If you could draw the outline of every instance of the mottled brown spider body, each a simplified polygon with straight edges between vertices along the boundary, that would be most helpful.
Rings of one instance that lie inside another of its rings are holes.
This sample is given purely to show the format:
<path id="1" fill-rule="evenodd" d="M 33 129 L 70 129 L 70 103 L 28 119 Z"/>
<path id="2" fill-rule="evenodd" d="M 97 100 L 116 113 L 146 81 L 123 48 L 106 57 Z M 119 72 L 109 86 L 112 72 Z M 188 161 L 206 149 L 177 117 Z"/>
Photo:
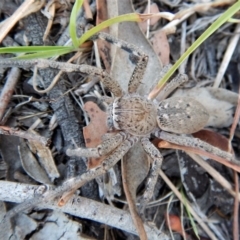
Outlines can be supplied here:
<path id="1" fill-rule="evenodd" d="M 193 99 L 188 97 L 181 98 L 177 97 L 171 98 L 161 101 L 158 105 L 149 100 L 137 94 L 130 94 L 122 97 L 115 98 L 108 110 L 108 118 L 111 126 L 112 126 L 117 130 L 121 130 L 134 136 L 145 137 L 149 134 L 153 133 L 156 128 L 160 128 L 162 130 L 175 133 L 186 134 L 193 133 L 203 128 L 207 123 L 209 116 L 206 110 L 200 103 Z"/>
<path id="2" fill-rule="evenodd" d="M 112 118 L 113 125 L 117 130 L 121 130 L 132 135 L 137 136 L 145 136 L 149 134 L 156 128 L 157 124 L 157 113 L 156 106 L 149 100 L 137 94 L 130 94 L 125 96 L 117 98 L 114 101 L 111 108 L 109 110 L 109 114 Z"/>
<path id="3" fill-rule="evenodd" d="M 158 127 L 162 130 L 169 132 L 183 134 L 189 134 L 194 133 L 202 129 L 206 125 L 209 118 L 209 114 L 202 104 L 192 98 L 188 97 L 173 97 L 167 99 L 160 102 L 157 109 L 157 117 Z"/>

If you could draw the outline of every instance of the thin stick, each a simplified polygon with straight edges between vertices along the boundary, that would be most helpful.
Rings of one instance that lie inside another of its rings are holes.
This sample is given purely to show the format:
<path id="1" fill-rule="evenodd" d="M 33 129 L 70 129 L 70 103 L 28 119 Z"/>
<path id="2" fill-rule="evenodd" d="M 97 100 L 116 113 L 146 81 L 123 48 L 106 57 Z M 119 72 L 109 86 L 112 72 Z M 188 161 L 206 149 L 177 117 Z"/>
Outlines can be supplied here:
<path id="1" fill-rule="evenodd" d="M 224 178 L 212 167 L 204 161 L 198 156 L 197 157 L 196 152 L 198 155 L 198 152 L 186 147 L 182 146 L 178 146 L 178 145 L 167 142 L 164 141 L 164 144 L 161 144 L 163 148 L 166 148 L 183 150 L 191 157 L 203 168 L 221 185 L 233 196 L 237 195 L 236 194 L 233 190 L 231 184 Z M 238 198 L 240 202 L 240 194 L 238 194 Z"/>
<path id="2" fill-rule="evenodd" d="M 20 76 L 21 71 L 17 68 L 16 67 L 12 68 L 7 78 L 7 80 L 1 93 L 0 98 L 0 121 L 1 121 L 4 115 L 4 113 L 10 101 L 16 85 L 18 80 Z"/>
<path id="3" fill-rule="evenodd" d="M 230 60 L 236 47 L 239 40 L 240 34 L 239 35 L 240 28 L 240 24 L 237 24 L 236 29 L 235 27 L 234 35 L 231 39 L 229 43 L 223 59 L 216 78 L 213 86 L 214 88 L 218 88 L 224 75 L 227 68 Z"/>
<path id="4" fill-rule="evenodd" d="M 239 222 L 239 200 L 237 196 L 239 195 L 239 181 L 238 174 L 235 170 L 234 172 L 234 176 L 235 188 L 236 193 L 238 193 L 238 195 L 236 194 L 234 201 L 234 206 L 233 223 L 233 238 L 234 240 L 238 240 L 239 238 L 239 228 L 238 230 Z"/>
<path id="5" fill-rule="evenodd" d="M 50 140 L 42 136 L 25 131 L 20 130 L 12 128 L 5 126 L 0 126 L 0 134 L 7 135 L 11 135 L 35 141 L 37 141 L 44 145 L 44 146 L 48 146 L 50 144 Z"/>
<path id="6" fill-rule="evenodd" d="M 13 14 L 0 25 L 0 43 L 5 38 L 8 33 L 14 26 L 19 20 L 30 14 L 30 13 L 39 11 L 44 4 L 46 2 L 43 0 L 25 0 L 21 5 Z"/>
<path id="7" fill-rule="evenodd" d="M 183 199 L 180 193 L 172 183 L 168 177 L 166 176 L 162 170 L 159 170 L 159 174 L 162 178 L 167 184 L 171 189 L 180 201 L 184 204 L 189 204 L 187 205 L 189 211 L 193 216 L 209 237 L 213 240 L 217 240 L 217 239 L 208 227 L 203 221 L 196 213 L 192 207 L 191 207 L 190 203 L 188 203 L 188 201 Z"/>
<path id="8" fill-rule="evenodd" d="M 37 206 L 39 208 L 45 208 L 52 209 L 60 211 L 76 216 L 87 219 L 90 219 L 122 230 L 137 235 L 137 232 L 130 215 L 128 212 L 87 198 L 75 196 L 73 196 L 70 201 L 66 203 L 63 207 L 58 207 L 58 198 L 48 201 L 48 200 L 40 202 Z M 41 191 L 45 189 L 43 186 L 39 186 L 28 184 L 24 184 L 12 182 L 4 181 L 0 181 L 0 201 L 6 201 L 17 202 L 19 203 L 34 198 L 37 194 L 41 194 Z M 159 230 L 155 227 L 144 224 L 144 228 L 146 229 L 148 239 L 158 240 L 157 239 L 165 240 L 169 240 L 169 237 L 164 233 Z M 3 232 L 3 228 L 4 220 L 1 224 L 0 239 L 7 239 L 2 236 Z"/>

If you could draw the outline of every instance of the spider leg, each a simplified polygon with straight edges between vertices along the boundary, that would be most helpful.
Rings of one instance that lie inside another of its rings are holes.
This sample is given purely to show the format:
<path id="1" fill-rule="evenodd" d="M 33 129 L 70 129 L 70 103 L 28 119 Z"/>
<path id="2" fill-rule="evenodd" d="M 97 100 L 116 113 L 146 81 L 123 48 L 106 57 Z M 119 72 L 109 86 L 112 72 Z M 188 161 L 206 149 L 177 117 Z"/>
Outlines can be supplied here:
<path id="1" fill-rule="evenodd" d="M 121 97 L 123 93 L 123 92 L 119 84 L 116 80 L 112 79 L 111 77 L 106 71 L 99 68 L 87 65 L 81 64 L 83 65 L 78 65 L 69 63 L 53 61 L 54 60 L 41 59 L 25 60 L 5 59 L 1 59 L 0 62 L 0 66 L 3 67 L 16 67 L 29 69 L 30 68 L 52 68 L 61 70 L 65 72 L 80 72 L 88 75 L 92 75 L 100 78 L 106 88 L 107 88 L 117 97 Z"/>
<path id="2" fill-rule="evenodd" d="M 165 85 L 156 96 L 156 93 L 151 91 L 149 95 L 148 94 L 148 99 L 152 99 L 157 98 L 158 101 L 162 101 L 163 100 L 177 88 L 184 83 L 188 81 L 188 76 L 185 74 L 178 74 L 178 75 Z M 163 78 L 165 74 L 169 71 L 172 66 L 173 65 L 169 64 L 163 67 L 160 73 L 160 75 L 157 81 L 152 85 L 154 86 L 152 90 L 155 90 L 157 83 L 159 80 L 159 79 Z"/>
<path id="3" fill-rule="evenodd" d="M 223 151 L 222 150 L 207 143 L 197 138 L 169 133 L 159 130 L 157 130 L 154 134 L 155 136 L 164 140 L 175 144 L 193 148 L 205 151 L 206 152 L 217 156 L 223 158 L 236 164 L 239 165 L 239 161 L 238 161 L 235 159 L 233 154 Z"/>
<path id="4" fill-rule="evenodd" d="M 67 193 L 63 195 L 68 195 L 69 192 L 73 192 L 75 191 L 91 180 L 95 179 L 95 178 L 104 174 L 118 162 L 127 152 L 138 140 L 138 137 L 130 137 L 126 139 L 117 147 L 112 151 L 100 165 L 94 168 L 89 170 L 80 176 L 75 178 L 74 179 L 74 180 L 69 179 L 68 181 L 72 181 L 72 184 L 67 184 L 68 188 L 66 189 Z M 78 153 L 77 156 L 79 156 Z M 73 187 L 68 187 L 71 186 Z"/>
<path id="5" fill-rule="evenodd" d="M 137 92 L 136 91 L 140 84 L 144 75 L 146 67 L 147 67 L 148 60 L 148 56 L 142 51 L 134 45 L 126 42 L 122 40 L 115 38 L 110 35 L 106 33 L 100 32 L 92 37 L 91 39 L 94 40 L 98 38 L 99 38 L 108 42 L 115 45 L 125 51 L 126 51 L 131 54 L 134 58 L 132 58 L 136 66 L 135 67 L 129 82 L 128 87 L 128 92 L 131 93 Z"/>
<path id="6" fill-rule="evenodd" d="M 160 101 L 161 101 L 167 98 L 169 95 L 170 94 L 181 85 L 184 83 L 186 83 L 188 80 L 188 76 L 185 74 L 178 74 L 178 75 L 165 85 L 158 95 L 157 96 L 157 100 Z"/>
<path id="7" fill-rule="evenodd" d="M 146 205 L 150 200 L 153 194 L 154 190 L 158 177 L 158 172 L 161 167 L 163 158 L 161 154 L 157 148 L 150 142 L 148 138 L 142 138 L 141 141 L 143 147 L 146 152 L 153 160 L 150 172 L 150 176 L 149 176 L 145 191 L 141 200 L 142 209 L 143 211 Z"/>
<path id="8" fill-rule="evenodd" d="M 105 155 L 109 153 L 119 146 L 128 136 L 127 134 L 123 132 L 120 132 L 118 133 L 112 137 L 103 141 L 102 143 L 95 148 L 83 148 L 71 149 L 67 149 L 66 153 L 68 156 L 72 156 L 91 157 L 99 157 Z"/>
<path id="9" fill-rule="evenodd" d="M 17 213 L 24 210 L 31 208 L 38 205 L 38 204 L 43 202 L 48 201 L 62 195 L 60 202 L 66 197 L 67 197 L 88 182 L 105 173 L 117 163 L 126 153 L 139 139 L 136 137 L 130 137 L 123 141 L 100 165 L 93 169 L 88 170 L 83 174 L 79 176 L 66 180 L 63 184 L 53 190 L 46 191 L 41 197 L 34 198 L 19 205 L 9 212 L 8 213 L 8 218 L 13 217 Z"/>

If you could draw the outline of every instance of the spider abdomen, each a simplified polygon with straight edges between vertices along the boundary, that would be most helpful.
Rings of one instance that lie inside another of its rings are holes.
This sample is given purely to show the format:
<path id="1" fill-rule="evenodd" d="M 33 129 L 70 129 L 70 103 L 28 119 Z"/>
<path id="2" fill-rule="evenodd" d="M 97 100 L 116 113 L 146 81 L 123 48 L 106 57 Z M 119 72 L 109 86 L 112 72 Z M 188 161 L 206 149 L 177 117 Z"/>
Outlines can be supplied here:
<path id="1" fill-rule="evenodd" d="M 206 109 L 197 101 L 191 98 L 187 97 L 172 97 L 167 99 L 160 102 L 157 111 L 157 119 L 158 125 L 162 130 L 175 133 L 179 133 L 188 134 L 196 132 L 203 128 L 206 124 L 208 120 L 209 115 Z"/>
<path id="2" fill-rule="evenodd" d="M 116 98 L 113 104 L 112 109 L 112 117 L 114 128 L 125 131 L 133 135 L 142 136 L 146 136 L 144 135 L 150 134 L 157 125 L 156 116 L 156 108 L 152 102 L 138 95 L 134 94 L 135 95 L 131 94 L 120 98 Z"/>

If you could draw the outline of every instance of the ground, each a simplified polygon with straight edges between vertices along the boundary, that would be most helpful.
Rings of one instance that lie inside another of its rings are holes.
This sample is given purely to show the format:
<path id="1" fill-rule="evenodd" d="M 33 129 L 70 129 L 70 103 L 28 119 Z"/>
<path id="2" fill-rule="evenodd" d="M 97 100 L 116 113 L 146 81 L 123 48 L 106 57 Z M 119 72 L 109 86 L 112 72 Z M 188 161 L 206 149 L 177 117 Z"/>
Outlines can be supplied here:
<path id="1" fill-rule="evenodd" d="M 145 231 L 149 239 L 183 239 L 197 239 L 197 235 L 202 239 L 238 239 L 238 202 L 240 198 L 238 192 L 238 176 L 239 166 L 228 162 L 216 156 L 182 146 L 171 144 L 153 136 L 149 138 L 163 156 L 163 164 L 155 188 L 154 194 L 145 211 L 140 214 L 138 204 L 145 188 L 151 162 L 140 145 L 136 145 L 105 175 L 85 184 L 75 192 L 76 185 L 88 168 L 96 169 L 104 157 L 88 159 L 76 156 L 67 157 L 66 150 L 81 147 L 95 147 L 105 139 L 111 138 L 115 132 L 103 136 L 107 131 L 106 103 L 101 99 L 112 94 L 100 83 L 98 78 L 76 72 L 63 72 L 54 87 L 48 88 L 59 71 L 52 68 L 37 69 L 37 75 L 33 76 L 34 68 L 10 68 L 1 68 L 0 123 L 0 170 L 1 230 L 1 239 L 46 239 L 50 234 L 52 239 L 138 239 L 138 234 L 143 240 Z M 162 67 L 169 64 L 174 64 L 188 47 L 199 37 L 216 18 L 230 7 L 235 2 L 168 2 L 152 1 L 148 10 L 147 2 L 133 1 L 134 11 L 129 1 L 89 1 L 79 15 L 77 24 L 79 36 L 88 28 L 90 24 L 96 25 L 111 17 L 133 12 L 144 13 L 161 13 L 161 15 L 141 23 L 125 22 L 103 30 L 112 35 L 134 45 L 149 56 L 149 62 L 143 79 L 138 91 L 140 95 L 153 97 L 158 82 L 162 77 Z M 185 96 L 194 98 L 204 106 L 210 115 L 209 120 L 204 129 L 191 135 L 228 152 L 235 153 L 235 158 L 239 159 L 239 127 L 233 127 L 234 120 L 238 123 L 239 60 L 238 23 L 228 22 L 221 27 L 202 44 L 178 69 L 178 73 L 187 74 L 190 81 L 181 85 L 171 96 Z M 18 1 L 9 1 L 0 5 L 1 12 L 0 39 L 2 47 L 17 46 L 33 46 L 54 45 L 63 46 L 70 39 L 68 27 L 73 2 L 65 1 L 34 2 L 26 0 L 19 20 L 15 14 L 22 4 Z M 136 59 L 121 49 L 103 41 L 98 41 L 97 45 L 87 44 L 88 48 L 73 59 L 71 63 L 88 65 L 104 69 L 126 90 Z M 60 57 L 57 61 L 66 62 L 76 54 L 72 53 Z M 22 16 L 33 4 L 32 14 Z M 159 102 L 166 97 L 160 94 L 154 101 Z M 2 54 L 1 59 L 12 57 L 8 54 Z M 10 211 L 15 205 L 17 213 Z M 229 143 L 232 130 L 233 140 Z M 68 189 L 75 189 L 70 195 Z M 17 204 L 25 201 L 25 206 Z M 3 217 L 8 210 L 8 218 Z M 48 24 L 50 30 L 46 31 Z"/>

